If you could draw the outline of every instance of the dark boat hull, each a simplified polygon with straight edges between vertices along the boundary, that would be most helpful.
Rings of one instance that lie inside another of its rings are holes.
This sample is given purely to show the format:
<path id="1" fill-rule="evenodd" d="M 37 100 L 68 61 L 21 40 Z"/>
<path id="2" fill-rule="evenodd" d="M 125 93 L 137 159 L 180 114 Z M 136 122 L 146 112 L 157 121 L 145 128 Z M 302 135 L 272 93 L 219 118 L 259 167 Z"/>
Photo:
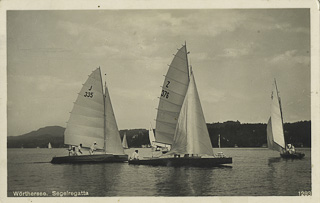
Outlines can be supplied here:
<path id="1" fill-rule="evenodd" d="M 75 164 L 94 163 L 109 163 L 124 162 L 128 161 L 128 155 L 122 155 L 104 154 L 98 154 L 94 155 L 87 155 L 73 156 L 53 157 L 51 161 L 52 164 Z"/>
<path id="2" fill-rule="evenodd" d="M 288 153 L 282 153 L 279 155 L 283 158 L 290 159 L 301 159 L 306 155 L 303 153 L 297 152 L 292 154 Z"/>
<path id="3" fill-rule="evenodd" d="M 181 157 L 183 158 L 155 158 L 136 160 L 128 160 L 129 164 L 138 165 L 142 165 L 163 166 L 189 166 L 204 167 L 208 167 L 221 166 L 224 164 L 232 164 L 232 159 L 231 157 L 217 158 L 190 158 L 192 157 L 187 158 Z"/>

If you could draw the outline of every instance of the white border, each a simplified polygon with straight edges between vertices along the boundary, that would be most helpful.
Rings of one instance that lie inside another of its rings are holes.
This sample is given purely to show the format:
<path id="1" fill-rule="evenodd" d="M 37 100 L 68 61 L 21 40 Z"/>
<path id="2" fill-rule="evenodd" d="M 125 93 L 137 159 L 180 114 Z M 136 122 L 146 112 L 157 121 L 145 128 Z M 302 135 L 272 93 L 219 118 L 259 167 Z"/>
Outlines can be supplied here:
<path id="1" fill-rule="evenodd" d="M 316 0 L 230 0 L 226 1 L 210 0 L 190 1 L 192 0 L 177 0 L 173 1 L 167 0 L 162 0 L 158 1 L 154 0 L 108 0 L 103 2 L 95 0 L 2 0 L 0 3 L 0 94 L 0 113 L 1 117 L 0 128 L 1 135 L 0 148 L 0 202 L 54 202 L 61 201 L 92 202 L 90 201 L 101 202 L 151 202 L 155 203 L 162 202 L 235 202 L 268 202 L 272 201 L 287 202 L 320 202 L 319 193 L 320 192 L 319 175 L 320 170 L 319 165 L 320 142 L 319 135 L 320 114 L 319 107 L 320 102 L 319 97 L 320 76 L 319 65 L 319 2 Z M 209 9 L 211 8 L 227 9 L 242 8 L 310 8 L 311 24 L 311 116 L 312 138 L 312 197 L 252 197 L 254 196 L 242 197 L 235 196 L 229 197 L 183 197 L 179 198 L 163 197 L 114 197 L 62 198 L 7 198 L 7 141 L 7 103 L 6 99 L 7 91 L 7 75 L 6 70 L 7 66 L 6 39 L 6 10 L 94 10 L 117 9 Z"/>

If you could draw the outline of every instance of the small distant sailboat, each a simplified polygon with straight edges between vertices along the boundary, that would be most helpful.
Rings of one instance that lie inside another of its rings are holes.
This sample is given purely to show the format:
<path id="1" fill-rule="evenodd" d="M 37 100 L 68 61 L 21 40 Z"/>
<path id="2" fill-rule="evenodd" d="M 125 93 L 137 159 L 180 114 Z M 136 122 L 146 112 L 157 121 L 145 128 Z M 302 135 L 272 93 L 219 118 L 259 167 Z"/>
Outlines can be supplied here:
<path id="1" fill-rule="evenodd" d="M 156 141 L 153 129 L 151 125 L 150 124 L 149 133 L 149 138 L 150 144 L 154 152 L 155 151 L 161 151 L 163 153 L 167 153 L 170 149 L 170 145 L 165 145 L 167 144 L 160 143 Z"/>
<path id="2" fill-rule="evenodd" d="M 51 163 L 57 164 L 64 163 L 99 163 L 120 162 L 124 162 L 128 160 L 128 155 L 125 154 L 121 142 L 121 140 L 111 102 L 111 101 L 107 86 L 103 87 L 100 67 L 99 67 L 89 75 L 89 79 L 84 83 L 82 88 L 73 107 L 65 132 L 64 143 L 70 146 L 77 146 L 82 144 L 82 148 L 90 148 L 95 142 L 96 144 L 95 149 L 100 153 L 89 155 L 68 156 L 58 157 L 53 157 Z"/>
<path id="3" fill-rule="evenodd" d="M 180 166 L 218 166 L 224 164 L 228 164 L 232 163 L 232 157 L 214 157 L 212 146 L 202 109 L 198 93 L 195 82 L 194 76 L 192 70 L 189 75 L 189 70 L 186 45 L 185 45 L 179 49 L 172 62 L 165 77 L 160 98 L 156 123 L 156 141 L 165 144 L 170 144 L 171 148 L 169 152 L 159 157 L 137 160 L 129 160 L 129 164 L 146 165 Z"/>
<path id="4" fill-rule="evenodd" d="M 122 142 L 122 146 L 124 149 L 128 149 L 129 148 L 128 145 L 126 137 L 126 133 L 124 133 L 124 136 Z"/>
<path id="5" fill-rule="evenodd" d="M 152 126 L 150 124 L 149 133 L 149 139 L 151 147 L 156 147 L 155 142 L 155 138 Z"/>
<path id="6" fill-rule="evenodd" d="M 282 158 L 293 158 L 291 159 L 299 158 L 299 159 L 304 157 L 305 155 L 304 153 L 300 153 L 295 151 L 293 146 L 289 143 L 286 148 L 286 146 L 283 127 L 283 119 L 281 103 L 281 99 L 280 99 L 278 90 L 276 80 L 274 80 L 274 88 L 272 92 L 271 101 L 271 115 L 268 121 L 267 128 L 267 137 L 268 147 L 269 149 L 279 151 Z"/>
<path id="7" fill-rule="evenodd" d="M 221 148 L 220 139 L 220 133 L 218 136 L 218 147 Z"/>
<path id="8" fill-rule="evenodd" d="M 51 149 L 52 147 L 50 141 L 48 144 L 48 148 Z"/>

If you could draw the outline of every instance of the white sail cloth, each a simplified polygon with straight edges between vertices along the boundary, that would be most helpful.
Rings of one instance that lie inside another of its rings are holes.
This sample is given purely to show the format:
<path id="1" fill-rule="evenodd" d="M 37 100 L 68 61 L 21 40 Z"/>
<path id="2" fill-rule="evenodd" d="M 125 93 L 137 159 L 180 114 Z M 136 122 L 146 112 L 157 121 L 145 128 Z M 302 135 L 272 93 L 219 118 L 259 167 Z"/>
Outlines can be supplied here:
<path id="1" fill-rule="evenodd" d="M 276 82 L 275 80 L 274 87 L 272 93 L 271 100 L 272 98 L 271 105 L 271 114 L 267 127 L 268 147 L 269 149 L 273 149 L 281 152 L 281 150 L 285 148 L 285 144 L 283 126 L 282 114 L 280 101 L 277 88 Z"/>
<path id="2" fill-rule="evenodd" d="M 105 93 L 104 95 L 100 68 L 98 68 L 92 72 L 79 93 L 69 118 L 65 132 L 65 144 L 79 146 L 81 143 L 83 147 L 89 148 L 95 141 L 97 144 L 95 149 L 104 149 L 106 153 L 119 154 L 124 154 L 119 133 L 107 87 L 105 89 Z"/>
<path id="3" fill-rule="evenodd" d="M 187 91 L 180 113 L 178 120 L 176 129 L 171 150 L 168 154 L 186 154 L 209 155 L 213 155 L 213 152 L 211 142 L 205 120 L 201 105 L 200 100 L 196 86 L 193 73 L 191 72 L 189 85 Z"/>
<path id="4" fill-rule="evenodd" d="M 97 143 L 97 149 L 103 149 L 104 147 L 104 98 L 101 75 L 100 69 L 96 69 L 96 70 L 92 72 L 79 93 L 73 108 L 71 112 L 70 116 L 65 132 L 65 144 L 74 145 L 78 146 L 81 143 L 83 147 L 90 147 L 95 140 Z"/>
<path id="5" fill-rule="evenodd" d="M 158 111 L 156 121 L 156 142 L 167 144 L 172 144 L 178 118 L 188 85 L 189 81 L 189 73 L 187 57 L 187 53 L 186 46 L 179 49 L 172 61 L 170 65 L 163 84 L 158 107 Z"/>
<path id="6" fill-rule="evenodd" d="M 108 153 L 112 154 L 121 155 L 125 154 L 123 149 L 119 132 L 115 116 L 111 102 L 111 101 L 107 86 L 105 84 L 105 152 Z"/>

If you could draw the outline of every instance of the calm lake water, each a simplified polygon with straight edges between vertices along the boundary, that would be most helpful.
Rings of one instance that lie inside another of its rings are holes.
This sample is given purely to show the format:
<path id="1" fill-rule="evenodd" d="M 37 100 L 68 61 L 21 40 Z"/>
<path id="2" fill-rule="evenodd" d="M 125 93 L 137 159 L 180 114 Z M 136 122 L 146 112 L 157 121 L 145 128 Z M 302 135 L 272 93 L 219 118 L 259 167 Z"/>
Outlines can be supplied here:
<path id="1" fill-rule="evenodd" d="M 72 192 L 79 192 L 83 191 L 90 196 L 298 196 L 300 191 L 311 191 L 311 149 L 297 149 L 306 154 L 305 158 L 298 160 L 285 160 L 280 157 L 279 153 L 263 148 L 224 148 L 214 149 L 215 153 L 221 151 L 226 155 L 233 157 L 233 164 L 228 167 L 206 168 L 189 167 L 137 166 L 124 163 L 70 165 L 72 164 L 54 165 L 50 163 L 53 156 L 62 156 L 67 155 L 67 149 L 8 149 L 8 197 L 14 196 L 14 192 L 46 192 L 50 197 L 67 191 Z M 140 157 L 151 155 L 151 150 L 147 148 L 139 149 Z M 127 149 L 126 153 L 131 154 L 135 149 Z"/>

